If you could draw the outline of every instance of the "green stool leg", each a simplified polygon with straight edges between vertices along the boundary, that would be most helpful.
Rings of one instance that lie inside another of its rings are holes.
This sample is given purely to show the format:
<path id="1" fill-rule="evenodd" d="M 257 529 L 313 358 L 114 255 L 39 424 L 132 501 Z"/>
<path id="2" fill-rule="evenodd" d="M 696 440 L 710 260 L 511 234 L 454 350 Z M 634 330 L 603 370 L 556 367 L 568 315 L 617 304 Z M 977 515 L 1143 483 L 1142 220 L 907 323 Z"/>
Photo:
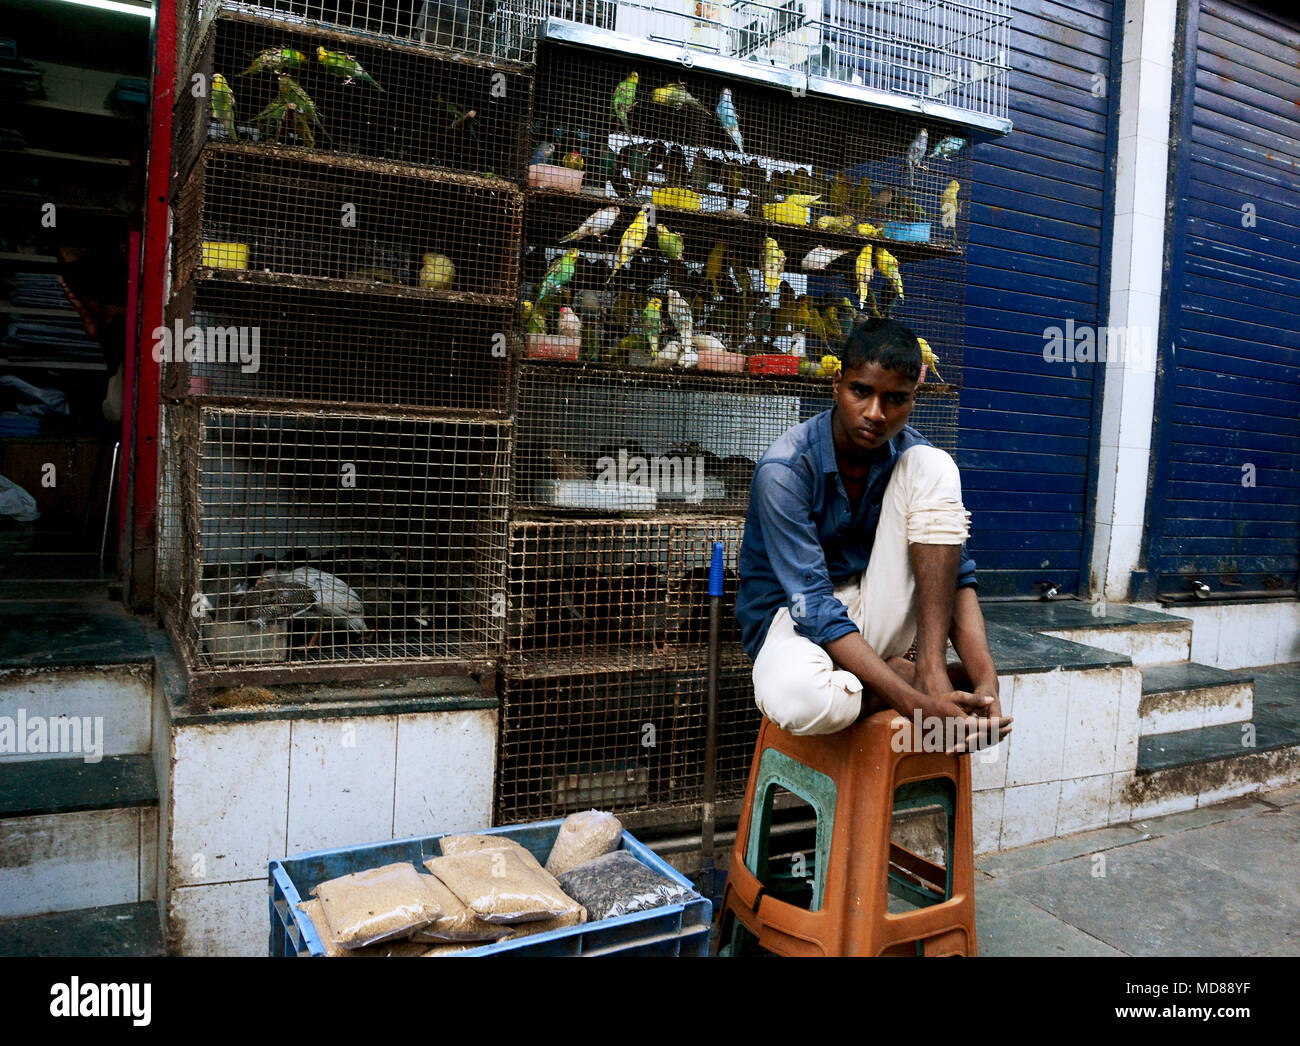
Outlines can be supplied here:
<path id="1" fill-rule="evenodd" d="M 770 881 L 769 849 L 774 788 L 783 787 L 809 804 L 816 814 L 816 836 L 814 860 L 813 892 L 811 911 L 821 910 L 834 823 L 837 790 L 833 778 L 800 763 L 775 749 L 766 749 L 761 756 L 749 837 L 745 857 L 746 868 L 761 882 L 766 884 Z"/>

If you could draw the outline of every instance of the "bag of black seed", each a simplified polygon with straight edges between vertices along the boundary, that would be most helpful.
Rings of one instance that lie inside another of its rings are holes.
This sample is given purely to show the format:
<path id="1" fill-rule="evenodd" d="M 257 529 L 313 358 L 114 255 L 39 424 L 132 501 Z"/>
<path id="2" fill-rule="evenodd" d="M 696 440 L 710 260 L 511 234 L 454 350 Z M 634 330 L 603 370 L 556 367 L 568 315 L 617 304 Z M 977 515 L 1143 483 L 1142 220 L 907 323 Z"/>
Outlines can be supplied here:
<path id="1" fill-rule="evenodd" d="M 698 894 L 643 864 L 627 851 L 619 850 L 590 860 L 560 875 L 558 879 L 564 893 L 588 909 L 590 921 L 612 918 L 696 898 Z"/>

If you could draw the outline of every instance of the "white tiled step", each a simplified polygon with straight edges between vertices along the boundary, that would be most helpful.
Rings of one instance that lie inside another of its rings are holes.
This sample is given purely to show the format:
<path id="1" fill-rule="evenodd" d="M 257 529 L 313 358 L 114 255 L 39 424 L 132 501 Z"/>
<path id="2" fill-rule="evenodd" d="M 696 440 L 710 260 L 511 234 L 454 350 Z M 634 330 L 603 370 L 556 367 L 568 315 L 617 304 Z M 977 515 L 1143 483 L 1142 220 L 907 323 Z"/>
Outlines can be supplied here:
<path id="1" fill-rule="evenodd" d="M 153 668 L 148 662 L 107 666 L 86 666 L 15 668 L 0 671 L 0 762 L 44 759 L 53 754 L 64 756 L 90 754 L 91 745 L 97 745 L 101 756 L 149 753 Z M 81 751 L 55 751 L 49 739 L 53 736 L 69 741 L 78 737 Z M 77 720 L 75 732 L 68 722 L 58 722 L 63 717 Z M 31 751 L 30 747 L 45 747 L 46 751 Z M 36 739 L 46 737 L 43 746 Z"/>
<path id="2" fill-rule="evenodd" d="M 1148 666 L 1143 669 L 1143 694 L 1140 709 L 1142 737 L 1224 724 L 1250 721 L 1253 713 L 1254 683 L 1248 676 L 1189 662 L 1163 666 Z"/>

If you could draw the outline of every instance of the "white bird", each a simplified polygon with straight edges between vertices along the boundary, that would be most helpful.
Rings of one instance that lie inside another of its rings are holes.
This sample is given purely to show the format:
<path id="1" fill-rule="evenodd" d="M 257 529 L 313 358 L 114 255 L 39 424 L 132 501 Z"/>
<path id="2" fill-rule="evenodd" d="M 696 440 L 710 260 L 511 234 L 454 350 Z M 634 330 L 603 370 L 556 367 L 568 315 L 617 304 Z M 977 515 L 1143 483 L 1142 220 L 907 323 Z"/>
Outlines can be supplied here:
<path id="1" fill-rule="evenodd" d="M 726 346 L 721 340 L 710 334 L 706 334 L 696 333 L 693 338 L 693 346 L 696 351 L 726 352 Z"/>
<path id="2" fill-rule="evenodd" d="M 676 290 L 670 288 L 665 295 L 670 319 L 679 332 L 682 344 L 688 346 L 692 344 L 693 330 L 693 318 L 690 306 Z"/>
<path id="3" fill-rule="evenodd" d="M 562 306 L 556 324 L 557 333 L 561 336 L 566 337 L 577 338 L 581 336 L 582 328 L 582 322 L 579 316 L 567 306 Z"/>
<path id="4" fill-rule="evenodd" d="M 299 616 L 310 614 L 317 619 L 318 627 L 309 647 L 319 638 L 327 620 L 341 621 L 349 631 L 364 635 L 369 630 L 364 618 L 364 605 L 355 591 L 337 576 L 311 567 L 302 567 L 289 571 L 266 571 L 253 588 L 269 588 L 294 596 L 286 608 L 293 611 L 280 617 Z"/>
<path id="5" fill-rule="evenodd" d="M 801 268 L 808 271 L 818 271 L 823 270 L 839 258 L 845 255 L 848 251 L 829 248 L 819 245 L 808 252 L 801 262 Z"/>
<path id="6" fill-rule="evenodd" d="M 680 342 L 676 340 L 671 340 L 661 346 L 654 360 L 655 366 L 667 367 L 676 363 L 681 356 L 682 347 Z"/>
<path id="7" fill-rule="evenodd" d="M 611 229 L 617 219 L 619 212 L 618 207 L 610 206 L 597 211 L 588 216 L 579 227 L 562 238 L 559 242 L 564 243 L 590 236 L 601 238 Z"/>

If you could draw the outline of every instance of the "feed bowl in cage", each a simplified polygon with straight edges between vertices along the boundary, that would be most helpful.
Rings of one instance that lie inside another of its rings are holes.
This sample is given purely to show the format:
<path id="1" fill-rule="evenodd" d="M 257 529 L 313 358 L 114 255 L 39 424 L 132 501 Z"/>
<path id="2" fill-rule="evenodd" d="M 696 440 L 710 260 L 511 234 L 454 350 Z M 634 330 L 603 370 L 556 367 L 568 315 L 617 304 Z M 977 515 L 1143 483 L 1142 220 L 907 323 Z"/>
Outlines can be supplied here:
<path id="1" fill-rule="evenodd" d="M 698 365 L 699 370 L 729 373 L 742 373 L 745 368 L 746 356 L 742 353 L 716 349 L 698 349 Z"/>
<path id="2" fill-rule="evenodd" d="M 626 482 L 614 482 L 599 479 L 595 480 L 557 480 L 543 481 L 538 488 L 539 499 L 545 504 L 560 508 L 605 511 L 654 511 L 657 506 L 657 494 L 652 487 Z"/>
<path id="3" fill-rule="evenodd" d="M 201 626 L 201 636 L 205 650 L 213 664 L 258 663 L 284 662 L 288 656 L 288 630 L 275 622 L 262 629 L 253 623 L 241 621 L 207 621 Z"/>
<path id="4" fill-rule="evenodd" d="M 567 336 L 536 334 L 527 334 L 526 339 L 526 355 L 530 358 L 578 361 L 582 338 L 578 336 Z"/>
<path id="5" fill-rule="evenodd" d="M 766 375 L 774 375 L 793 376 L 799 373 L 799 358 L 793 355 L 779 354 L 763 354 L 748 357 L 748 366 L 751 373 Z"/>
<path id="6" fill-rule="evenodd" d="M 672 208 L 697 212 L 701 211 L 703 198 L 699 193 L 689 189 L 674 187 L 653 189 L 651 194 L 653 203 L 657 207 Z"/>
<path id="7" fill-rule="evenodd" d="M 231 242 L 203 241 L 201 247 L 202 266 L 214 268 L 244 270 L 248 269 L 249 247 L 246 243 Z"/>
<path id="8" fill-rule="evenodd" d="M 885 238 L 901 242 L 928 243 L 931 237 L 931 224 L 927 222 L 885 222 L 881 230 L 881 235 Z"/>
<path id="9" fill-rule="evenodd" d="M 582 170 L 571 169 L 556 165 L 542 164 L 533 164 L 528 167 L 528 185 L 533 188 L 548 188 L 566 192 L 580 192 L 584 174 Z"/>

